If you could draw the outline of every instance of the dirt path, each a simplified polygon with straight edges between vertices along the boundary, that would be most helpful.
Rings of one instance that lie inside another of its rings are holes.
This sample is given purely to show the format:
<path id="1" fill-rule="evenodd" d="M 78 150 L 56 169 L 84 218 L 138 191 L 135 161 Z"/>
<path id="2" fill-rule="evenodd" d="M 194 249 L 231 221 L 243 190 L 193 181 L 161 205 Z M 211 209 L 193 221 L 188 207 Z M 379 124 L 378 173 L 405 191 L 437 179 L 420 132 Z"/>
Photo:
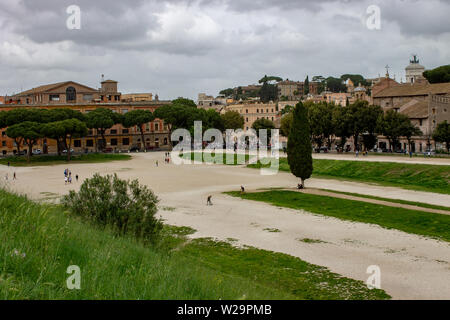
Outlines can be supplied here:
<path id="1" fill-rule="evenodd" d="M 79 174 L 81 181 L 65 186 L 63 172 L 67 165 L 47 167 L 15 168 L 0 167 L 0 176 L 2 180 L 7 171 L 12 178 L 12 172 L 17 171 L 18 180 L 7 182 L 9 188 L 27 194 L 34 199 L 57 198 L 71 190 L 79 189 L 82 179 L 90 177 L 96 172 L 103 174 L 117 173 L 121 178 L 138 179 L 153 189 L 161 200 L 161 216 L 169 224 L 192 227 L 197 230 L 193 237 L 212 237 L 224 240 L 235 238 L 238 244 L 248 245 L 267 250 L 282 252 L 328 268 L 332 271 L 347 277 L 366 281 L 369 275 L 365 273 L 368 266 L 377 265 L 381 268 L 381 287 L 396 299 L 450 299 L 450 247 L 449 243 L 368 224 L 350 222 L 297 210 L 278 208 L 268 204 L 240 199 L 224 195 L 224 191 L 238 190 L 241 184 L 248 190 L 276 187 L 291 188 L 297 185 L 297 179 L 288 173 L 281 172 L 273 176 L 262 176 L 258 170 L 232 166 L 201 165 L 164 165 L 163 153 L 136 154 L 132 160 L 98 164 L 75 164 L 68 166 L 74 175 Z M 450 207 L 450 196 L 360 183 L 317 179 L 310 179 L 307 187 L 371 195 L 375 196 L 441 205 Z M 213 206 L 206 206 L 206 196 L 213 194 Z M 301 239 L 315 239 L 319 243 L 306 243 Z M 154 163 L 158 158 L 160 164 L 157 168 Z M 270 232 L 266 229 L 276 229 L 280 232 Z"/>

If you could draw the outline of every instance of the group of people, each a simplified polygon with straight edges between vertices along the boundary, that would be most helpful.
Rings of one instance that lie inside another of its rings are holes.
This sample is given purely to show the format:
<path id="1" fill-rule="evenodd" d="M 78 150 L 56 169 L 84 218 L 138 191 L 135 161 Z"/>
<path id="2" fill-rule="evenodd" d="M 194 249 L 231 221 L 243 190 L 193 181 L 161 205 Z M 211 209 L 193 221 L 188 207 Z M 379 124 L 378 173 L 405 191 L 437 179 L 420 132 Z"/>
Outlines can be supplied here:
<path id="1" fill-rule="evenodd" d="M 13 175 L 13 180 L 17 180 L 16 172 L 14 172 Z M 9 179 L 8 173 L 6 173 L 5 176 L 5 180 L 8 181 Z"/>
<path id="2" fill-rule="evenodd" d="M 65 169 L 64 171 L 64 175 L 65 179 L 64 177 L 65 184 L 71 184 L 72 182 L 72 173 L 69 169 Z M 76 181 L 78 182 L 79 177 L 77 173 L 75 176 Z"/>
<path id="3" fill-rule="evenodd" d="M 165 163 L 168 164 L 170 163 L 170 152 L 165 152 Z"/>

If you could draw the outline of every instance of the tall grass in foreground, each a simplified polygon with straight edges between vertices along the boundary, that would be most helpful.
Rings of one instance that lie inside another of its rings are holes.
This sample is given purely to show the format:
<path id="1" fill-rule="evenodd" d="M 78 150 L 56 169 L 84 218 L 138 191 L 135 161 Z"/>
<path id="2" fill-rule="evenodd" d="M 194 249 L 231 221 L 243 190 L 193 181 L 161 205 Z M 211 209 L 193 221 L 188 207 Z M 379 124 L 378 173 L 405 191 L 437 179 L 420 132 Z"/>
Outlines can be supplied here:
<path id="1" fill-rule="evenodd" d="M 382 290 L 368 290 L 363 282 L 341 277 L 330 272 L 325 268 L 313 265 L 291 256 L 251 248 L 239 249 L 226 243 L 203 239 L 187 241 L 185 235 L 191 231 L 186 228 L 164 227 L 162 239 L 158 245 L 148 246 L 128 235 L 118 236 L 107 228 L 97 228 L 64 211 L 61 207 L 40 205 L 0 189 L 0 299 L 245 299 L 385 299 L 390 297 Z M 81 290 L 70 290 L 66 288 L 67 270 L 68 265 L 78 265 L 81 270 Z"/>

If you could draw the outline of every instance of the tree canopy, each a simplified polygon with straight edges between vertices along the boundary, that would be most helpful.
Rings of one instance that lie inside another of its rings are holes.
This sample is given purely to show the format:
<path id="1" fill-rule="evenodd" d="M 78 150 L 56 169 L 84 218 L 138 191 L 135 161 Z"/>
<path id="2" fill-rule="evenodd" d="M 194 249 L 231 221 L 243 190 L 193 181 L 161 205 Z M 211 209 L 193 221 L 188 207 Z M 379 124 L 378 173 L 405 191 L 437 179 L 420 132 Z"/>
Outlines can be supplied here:
<path id="1" fill-rule="evenodd" d="M 438 142 L 444 143 L 446 144 L 447 152 L 450 152 L 450 124 L 446 121 L 439 123 L 433 133 L 433 139 Z"/>
<path id="2" fill-rule="evenodd" d="M 226 114 L 221 115 L 224 125 L 224 129 L 231 129 L 235 130 L 239 129 L 243 129 L 245 123 L 244 119 L 238 112 L 234 111 L 228 111 L 224 113 Z"/>
<path id="3" fill-rule="evenodd" d="M 304 181 L 309 178 L 310 178 L 313 170 L 312 155 L 312 149 L 310 137 L 311 136 L 307 110 L 300 101 L 296 106 L 293 113 L 293 119 L 287 146 L 288 162 L 292 173 L 297 177 L 301 179 L 302 186 L 304 186 Z"/>
<path id="4" fill-rule="evenodd" d="M 423 75 L 429 82 L 433 84 L 436 83 L 445 83 L 450 82 L 450 65 L 445 65 L 434 69 L 425 71 Z"/>

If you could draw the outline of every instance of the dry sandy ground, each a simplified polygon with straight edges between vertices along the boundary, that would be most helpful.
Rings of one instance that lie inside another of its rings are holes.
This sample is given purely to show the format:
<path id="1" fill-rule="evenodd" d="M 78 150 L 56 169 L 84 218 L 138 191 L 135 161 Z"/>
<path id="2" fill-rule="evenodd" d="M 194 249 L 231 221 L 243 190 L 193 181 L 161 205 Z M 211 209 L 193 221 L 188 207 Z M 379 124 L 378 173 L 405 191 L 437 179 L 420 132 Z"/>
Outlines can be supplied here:
<path id="1" fill-rule="evenodd" d="M 78 173 L 81 179 L 92 176 L 96 172 L 104 174 L 116 172 L 121 178 L 137 178 L 152 188 L 161 199 L 161 214 L 168 224 L 191 227 L 197 230 L 195 237 L 213 237 L 224 240 L 231 238 L 236 239 L 237 243 L 289 254 L 315 264 L 327 267 L 332 271 L 351 278 L 366 281 L 369 276 L 366 272 L 368 266 L 377 265 L 381 268 L 381 287 L 396 299 L 450 299 L 450 245 L 445 242 L 367 224 L 353 223 L 294 210 L 279 208 L 263 203 L 244 200 L 223 195 L 222 191 L 239 190 L 241 183 L 248 190 L 272 187 L 282 187 L 289 188 L 297 184 L 297 180 L 290 174 L 281 172 L 273 176 L 261 176 L 258 170 L 241 167 L 208 165 L 204 164 L 175 166 L 164 164 L 163 153 L 136 154 L 132 161 L 121 161 L 103 164 L 71 164 L 69 168 L 74 175 Z M 9 172 L 8 185 L 13 189 L 29 195 L 35 199 L 46 199 L 59 196 L 79 187 L 81 181 L 68 186 L 64 185 L 63 176 L 65 165 L 16 169 L 0 166 L 0 178 Z M 350 182 L 315 179 L 310 179 L 307 186 L 313 187 L 428 203 L 450 207 L 450 196 Z M 212 194 L 214 206 L 206 206 L 206 196 Z M 320 240 L 320 243 L 306 243 L 299 240 L 306 238 Z M 15 169 L 19 180 L 10 181 Z M 281 232 L 268 232 L 267 228 L 275 228 Z M 159 159 L 159 166 L 154 165 Z"/>

